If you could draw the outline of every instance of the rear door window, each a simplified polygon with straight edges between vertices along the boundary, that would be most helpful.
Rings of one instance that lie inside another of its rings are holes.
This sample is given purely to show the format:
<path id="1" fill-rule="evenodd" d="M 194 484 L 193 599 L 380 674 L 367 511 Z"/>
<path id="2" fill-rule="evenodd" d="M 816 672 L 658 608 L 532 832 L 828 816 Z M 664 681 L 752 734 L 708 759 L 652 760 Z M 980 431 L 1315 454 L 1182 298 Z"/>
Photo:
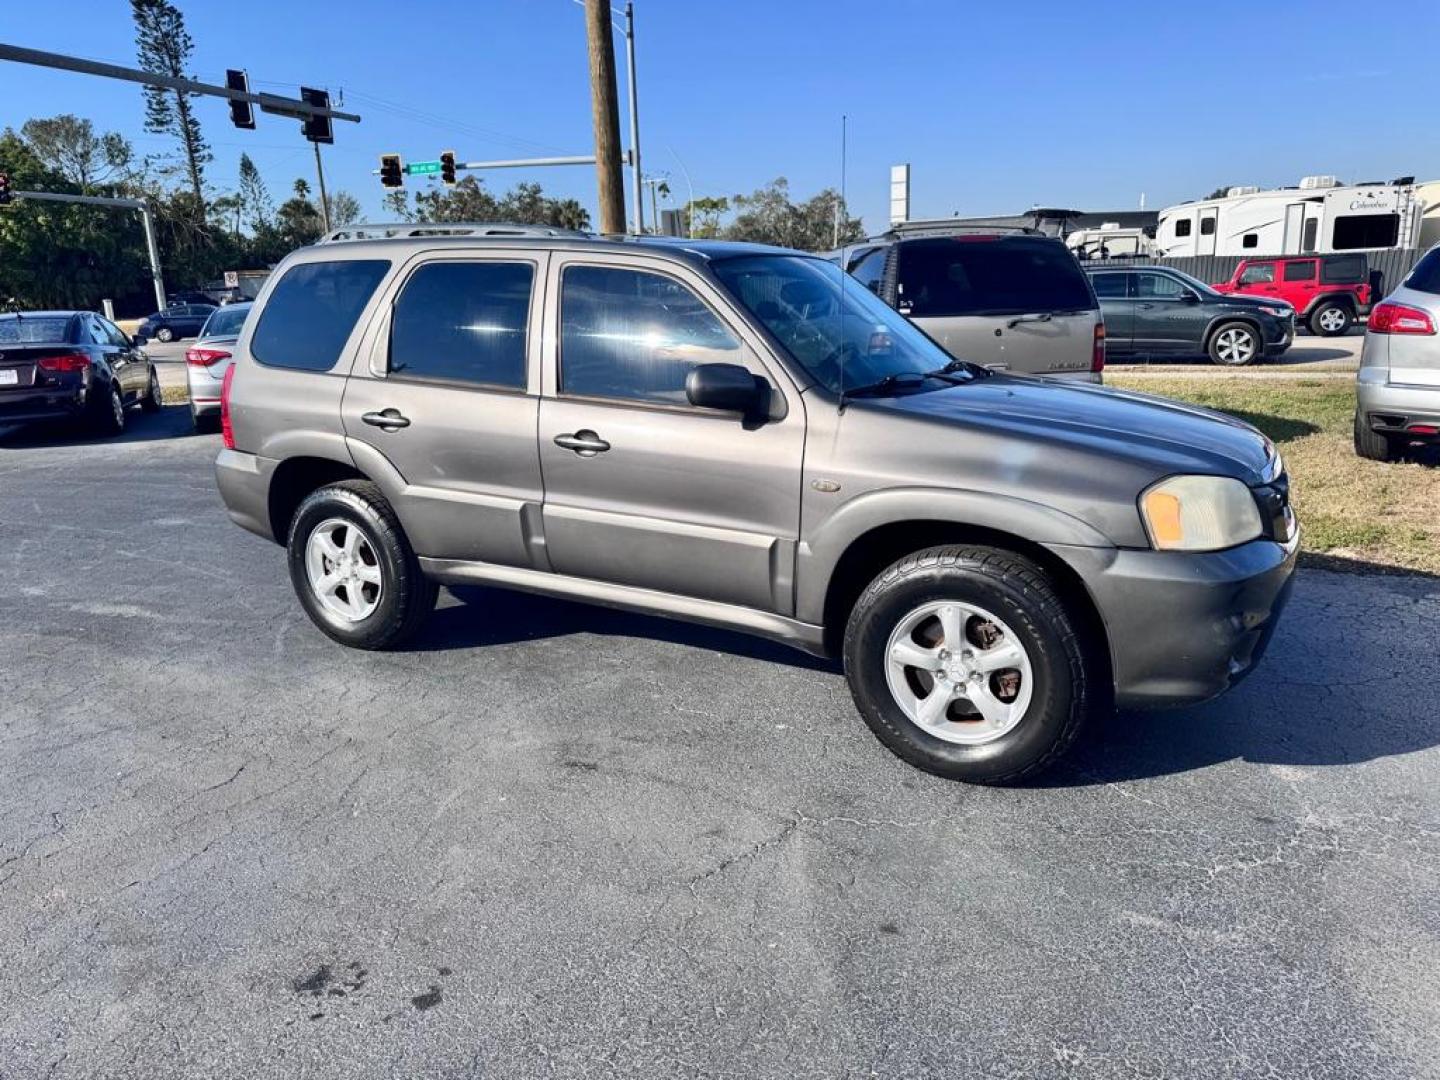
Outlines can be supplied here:
<path id="1" fill-rule="evenodd" d="M 526 388 L 527 332 L 535 265 L 521 262 L 444 262 L 424 264 L 408 279 L 394 307 L 388 371 L 396 377 L 429 380 L 454 381 L 514 389 Z"/>
<path id="2" fill-rule="evenodd" d="M 250 351 L 257 361 L 268 366 L 311 371 L 327 371 L 335 366 L 359 316 L 391 266 L 389 260 L 348 260 L 304 263 L 290 267 L 269 296 L 251 338 Z"/>
<path id="3" fill-rule="evenodd" d="M 916 240 L 900 244 L 898 270 L 898 308 L 911 317 L 978 316 L 1092 310 L 1097 306 L 1088 282 L 1073 254 L 1057 241 L 1029 237 L 1000 239 L 963 237 Z"/>
<path id="4" fill-rule="evenodd" d="M 1315 277 L 1315 260 L 1301 260 L 1283 264 L 1283 281 L 1288 282 L 1302 282 L 1313 281 Z"/>
<path id="5" fill-rule="evenodd" d="M 1127 291 L 1126 284 L 1127 275 L 1120 273 L 1101 273 L 1092 276 L 1092 283 L 1097 296 L 1101 300 L 1126 298 Z"/>

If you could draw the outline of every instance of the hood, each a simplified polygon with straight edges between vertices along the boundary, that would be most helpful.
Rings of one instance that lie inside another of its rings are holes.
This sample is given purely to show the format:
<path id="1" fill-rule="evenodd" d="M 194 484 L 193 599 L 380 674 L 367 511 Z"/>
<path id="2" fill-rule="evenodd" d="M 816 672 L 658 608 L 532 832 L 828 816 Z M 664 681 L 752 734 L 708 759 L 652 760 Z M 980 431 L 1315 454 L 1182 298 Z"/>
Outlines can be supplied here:
<path id="1" fill-rule="evenodd" d="M 997 374 L 949 389 L 866 402 L 924 419 L 946 422 L 1040 445 L 1050 444 L 1057 452 L 1075 451 L 1074 468 L 1099 467 L 1107 460 L 1131 466 L 1156 478 L 1182 473 L 1233 476 L 1252 486 L 1270 481 L 1276 451 L 1269 439 L 1253 427 L 1233 417 L 1159 397 L 1095 385 L 1055 379 L 1023 378 Z"/>
<path id="2" fill-rule="evenodd" d="M 1293 305 L 1288 301 L 1280 297 L 1262 297 L 1249 294 L 1230 292 L 1224 294 L 1224 301 L 1228 306 L 1255 309 L 1265 306 L 1288 309 L 1293 311 Z"/>

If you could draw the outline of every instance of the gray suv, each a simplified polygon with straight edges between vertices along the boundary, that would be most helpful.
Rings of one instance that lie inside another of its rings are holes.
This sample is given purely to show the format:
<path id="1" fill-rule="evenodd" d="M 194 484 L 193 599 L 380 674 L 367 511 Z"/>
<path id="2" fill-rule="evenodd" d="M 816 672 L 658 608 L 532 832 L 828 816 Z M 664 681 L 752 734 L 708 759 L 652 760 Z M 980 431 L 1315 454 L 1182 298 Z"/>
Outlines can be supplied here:
<path id="1" fill-rule="evenodd" d="M 1223 691 L 1257 664 L 1288 592 L 1298 541 L 1283 465 L 1270 441 L 1247 425 L 1214 413 L 1100 387 L 1010 376 L 952 359 L 873 294 L 824 259 L 764 246 L 555 234 L 491 237 L 446 225 L 447 236 L 392 229 L 387 239 L 328 242 L 292 253 L 268 280 L 238 340 L 224 390 L 217 484 L 234 521 L 286 547 L 297 597 L 321 631 L 345 645 L 373 649 L 398 645 L 427 619 L 441 584 L 485 584 L 627 608 L 751 632 L 818 654 L 840 655 L 859 711 L 881 741 L 904 760 L 943 776 L 991 784 L 1031 777 L 1053 763 L 1092 716 L 1109 707 L 1194 703 Z"/>
<path id="2" fill-rule="evenodd" d="M 894 235 L 867 241 L 830 256 L 864 285 L 919 326 L 952 356 L 996 370 L 1100 382 L 1106 358 L 1106 328 L 1090 283 L 1073 253 L 1060 240 L 1025 232 L 943 231 L 935 235 Z"/>
<path id="3" fill-rule="evenodd" d="M 1107 331 L 1107 345 L 1111 358 L 1206 355 L 1221 366 L 1245 366 L 1265 358 L 1277 357 L 1292 345 L 1295 333 L 1295 310 L 1285 300 L 1222 293 L 1180 271 L 1168 267 L 1142 266 L 1123 268 L 1087 267 L 1099 299 Z"/>

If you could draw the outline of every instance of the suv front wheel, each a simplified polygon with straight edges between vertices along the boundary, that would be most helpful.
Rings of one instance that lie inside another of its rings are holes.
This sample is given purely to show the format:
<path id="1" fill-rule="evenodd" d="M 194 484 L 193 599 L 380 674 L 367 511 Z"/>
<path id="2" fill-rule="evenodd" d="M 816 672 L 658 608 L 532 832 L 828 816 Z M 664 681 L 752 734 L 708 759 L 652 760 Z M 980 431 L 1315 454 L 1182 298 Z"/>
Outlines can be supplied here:
<path id="1" fill-rule="evenodd" d="M 919 768 L 947 778 L 986 784 L 1014 783 L 1045 771 L 1073 743 L 1094 705 L 1085 653 L 1071 618 L 1047 575 L 1035 564 L 1012 552 L 990 547 L 944 546 L 919 551 L 893 564 L 871 583 L 854 607 L 847 624 L 844 649 L 845 670 L 856 704 L 875 735 L 896 755 Z"/>
<path id="2" fill-rule="evenodd" d="M 368 481 L 344 481 L 317 489 L 301 503 L 293 519 L 286 547 L 292 584 L 307 613 L 321 630 L 339 643 L 362 649 L 386 649 L 400 644 L 419 629 L 434 607 L 439 587 L 424 576 L 392 508 L 376 485 Z"/>

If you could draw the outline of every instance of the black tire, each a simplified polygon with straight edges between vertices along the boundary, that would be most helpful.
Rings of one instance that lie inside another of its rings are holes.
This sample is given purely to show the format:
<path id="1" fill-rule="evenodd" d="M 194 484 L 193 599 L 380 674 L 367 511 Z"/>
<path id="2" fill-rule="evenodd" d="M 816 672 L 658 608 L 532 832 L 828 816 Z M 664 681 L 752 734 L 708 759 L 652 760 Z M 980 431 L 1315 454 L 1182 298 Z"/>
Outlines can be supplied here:
<path id="1" fill-rule="evenodd" d="M 1328 301 L 1320 304 L 1311 314 L 1308 321 L 1309 328 L 1314 335 L 1327 337 L 1341 336 L 1349 331 L 1354 322 L 1354 313 L 1348 305 L 1335 301 Z M 1321 322 L 1330 323 L 1328 327 Z"/>
<path id="2" fill-rule="evenodd" d="M 168 343 L 175 339 L 174 331 L 167 327 L 161 327 L 155 334 L 156 339 L 163 343 Z"/>
<path id="3" fill-rule="evenodd" d="M 1357 454 L 1366 459 L 1383 462 L 1395 461 L 1400 455 L 1398 441 L 1393 437 L 1374 431 L 1365 423 L 1361 414 L 1357 411 L 1354 421 L 1354 446 Z"/>
<path id="4" fill-rule="evenodd" d="M 1259 333 L 1252 324 L 1242 321 L 1226 322 L 1216 328 L 1210 338 L 1207 348 L 1207 352 L 1214 363 L 1227 367 L 1246 366 L 1259 360 L 1263 355 L 1263 343 Z M 1229 335 L 1241 333 L 1248 335 L 1249 353 L 1242 358 L 1237 358 L 1232 354 L 1227 359 L 1226 346 L 1233 340 Z"/>
<path id="5" fill-rule="evenodd" d="M 106 389 L 108 393 L 103 392 L 97 395 L 93 405 L 95 431 L 104 436 L 117 436 L 123 433 L 125 426 L 125 411 L 123 401 L 118 384 L 112 380 Z"/>
<path id="6" fill-rule="evenodd" d="M 152 368 L 150 372 L 146 394 L 142 401 L 142 410 L 148 413 L 158 413 L 163 406 L 163 393 L 160 386 L 157 372 Z"/>
<path id="7" fill-rule="evenodd" d="M 980 784 L 1005 784 L 1031 780 L 1052 766 L 1076 739 L 1100 698 L 1091 682 L 1091 666 L 1073 620 L 1045 572 L 1025 558 L 1003 549 L 975 546 L 940 546 L 916 552 L 891 565 L 870 584 L 851 611 L 844 639 L 845 670 L 855 702 L 871 731 L 898 757 L 923 770 L 945 778 Z M 1017 726 L 992 742 L 968 746 L 939 739 L 910 719 L 891 692 L 886 678 L 887 650 L 891 633 L 911 611 L 936 600 L 952 600 L 975 605 L 1004 619 L 1028 652 L 1034 679 L 1030 704 Z"/>
<path id="8" fill-rule="evenodd" d="M 293 586 L 308 615 L 323 632 L 339 643 L 356 648 L 374 650 L 396 647 L 420 629 L 435 606 L 439 586 L 425 576 L 393 510 L 376 484 L 368 481 L 354 480 L 335 483 L 316 490 L 302 502 L 293 518 L 287 542 L 288 561 Z M 345 622 L 328 611 L 310 586 L 306 568 L 306 548 L 312 531 L 325 521 L 336 517 L 355 524 L 372 547 L 382 574 L 379 602 L 372 613 L 357 622 Z"/>

